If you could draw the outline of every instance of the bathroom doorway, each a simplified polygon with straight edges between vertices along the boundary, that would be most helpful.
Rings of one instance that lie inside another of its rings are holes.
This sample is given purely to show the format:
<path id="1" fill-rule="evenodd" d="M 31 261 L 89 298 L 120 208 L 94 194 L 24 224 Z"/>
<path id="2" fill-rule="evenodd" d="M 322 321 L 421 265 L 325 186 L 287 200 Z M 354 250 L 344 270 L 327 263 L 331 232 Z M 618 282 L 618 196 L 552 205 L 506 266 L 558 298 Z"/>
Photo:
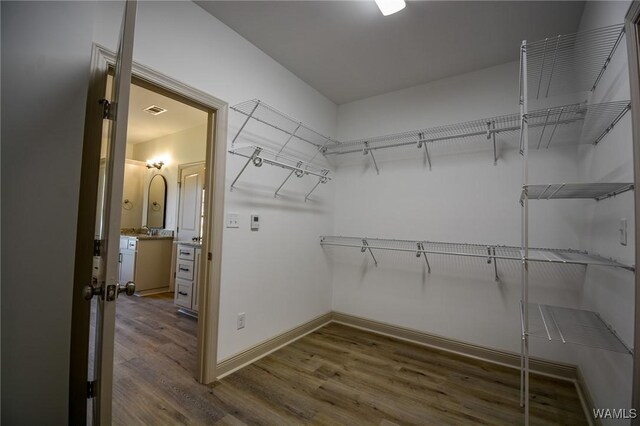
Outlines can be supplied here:
<path id="1" fill-rule="evenodd" d="M 74 283 L 80 297 L 74 299 L 74 318 L 72 348 L 70 409 L 77 420 L 96 406 L 101 423 L 110 423 L 121 413 L 131 412 L 136 397 L 157 390 L 157 386 L 148 382 L 151 377 L 166 379 L 173 376 L 191 383 L 209 383 L 215 380 L 217 356 L 217 332 L 223 212 L 227 104 L 209 95 L 135 63 L 127 92 L 131 92 L 131 108 L 128 96 L 115 106 L 109 99 L 108 80 L 115 63 L 115 54 L 94 45 L 92 65 L 92 82 L 89 90 L 82 177 L 87 183 L 96 178 L 94 190 L 84 192 L 80 200 L 82 211 L 93 211 L 91 207 L 110 212 L 110 219 L 92 221 L 89 229 L 87 220 L 79 220 L 78 241 L 93 241 L 93 263 L 94 279 L 78 274 Z M 184 268 L 177 269 L 177 217 L 180 167 L 195 162 L 204 163 L 202 203 L 198 208 L 201 234 L 190 265 L 191 291 L 199 302 L 196 306 L 197 320 L 178 313 L 175 278 Z M 137 126 L 134 114 L 169 117 L 169 111 L 179 112 L 183 107 L 198 110 L 198 123 L 188 122 L 188 113 L 179 116 L 177 122 L 187 121 L 183 128 L 166 127 L 158 121 Z M 120 114 L 128 109 L 131 126 L 125 137 L 110 139 L 107 158 L 102 162 L 100 130 L 117 115 L 121 128 L 127 128 L 127 120 Z M 76 253 L 76 262 L 82 265 L 87 259 L 86 249 Z M 144 109 L 136 104 L 136 92 L 143 93 Z M 117 283 L 114 289 L 104 286 L 105 276 Z M 109 245 L 103 245 L 103 227 L 109 234 Z M 124 393 L 146 384 L 137 395 Z M 90 313 L 92 303 L 100 307 L 97 314 Z M 104 316 L 108 304 L 116 315 Z M 166 365 L 180 365 L 182 370 L 170 370 Z M 136 372 L 140 380 L 132 381 L 132 371 Z M 95 112 L 97 103 L 101 105 L 99 117 Z M 109 193 L 109 198 L 101 196 L 101 191 Z M 120 235 L 112 236 L 114 227 Z M 102 170 L 108 171 L 101 181 Z M 153 100 L 147 96 L 163 96 Z"/>

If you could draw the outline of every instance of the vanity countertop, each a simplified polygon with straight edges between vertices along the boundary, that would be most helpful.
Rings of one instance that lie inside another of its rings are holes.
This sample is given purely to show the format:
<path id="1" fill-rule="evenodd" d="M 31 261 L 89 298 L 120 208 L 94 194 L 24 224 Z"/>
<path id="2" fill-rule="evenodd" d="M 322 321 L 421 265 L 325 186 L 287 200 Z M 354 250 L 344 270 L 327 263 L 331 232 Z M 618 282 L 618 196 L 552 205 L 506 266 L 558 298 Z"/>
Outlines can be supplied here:
<path id="1" fill-rule="evenodd" d="M 191 247 L 200 248 L 201 248 L 202 245 L 201 242 L 185 241 L 174 241 L 174 244 L 186 245 Z"/>
<path id="2" fill-rule="evenodd" d="M 139 240 L 173 240 L 173 236 L 159 235 L 135 234 L 127 235 L 129 234 L 121 234 L 121 237 L 126 237 L 135 238 Z"/>

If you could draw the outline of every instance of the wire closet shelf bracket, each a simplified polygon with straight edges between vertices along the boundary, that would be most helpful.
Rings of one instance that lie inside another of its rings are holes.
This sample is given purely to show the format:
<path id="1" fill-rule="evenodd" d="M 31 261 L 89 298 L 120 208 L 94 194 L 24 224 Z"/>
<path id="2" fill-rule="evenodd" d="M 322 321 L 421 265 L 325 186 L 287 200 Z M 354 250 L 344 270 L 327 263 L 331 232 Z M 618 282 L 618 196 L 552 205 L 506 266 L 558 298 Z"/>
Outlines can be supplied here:
<path id="1" fill-rule="evenodd" d="M 311 195 L 319 185 L 325 184 L 331 180 L 329 169 L 315 165 L 314 160 L 325 151 L 328 144 L 335 141 L 321 134 L 302 123 L 259 100 L 255 99 L 232 106 L 231 109 L 245 116 L 244 120 L 238 131 L 232 140 L 232 147 L 228 153 L 248 159 L 231 184 L 232 191 L 240 177 L 251 163 L 256 167 L 260 167 L 265 164 L 282 168 L 289 171 L 289 173 L 273 194 L 276 198 L 284 186 L 293 176 L 300 178 L 310 176 L 317 178 L 316 183 L 305 196 L 305 202 L 309 200 Z M 237 146 L 236 141 L 251 119 L 285 134 L 286 139 L 278 149 L 271 149 L 253 144 L 242 146 Z M 296 155 L 291 154 L 287 148 L 292 141 L 298 141 L 313 146 L 314 150 L 308 159 L 303 159 Z"/>

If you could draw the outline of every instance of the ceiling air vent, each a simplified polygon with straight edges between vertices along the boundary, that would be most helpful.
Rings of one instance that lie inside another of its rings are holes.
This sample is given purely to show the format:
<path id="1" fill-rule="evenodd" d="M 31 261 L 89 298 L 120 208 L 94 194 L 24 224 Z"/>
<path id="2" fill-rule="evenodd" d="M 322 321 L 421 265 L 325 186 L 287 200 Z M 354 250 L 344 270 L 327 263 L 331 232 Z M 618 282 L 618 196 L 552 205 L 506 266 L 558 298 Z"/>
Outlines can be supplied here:
<path id="1" fill-rule="evenodd" d="M 154 105 L 152 105 L 144 109 L 144 111 L 153 115 L 158 115 L 163 113 L 167 111 L 167 110 L 161 107 Z"/>

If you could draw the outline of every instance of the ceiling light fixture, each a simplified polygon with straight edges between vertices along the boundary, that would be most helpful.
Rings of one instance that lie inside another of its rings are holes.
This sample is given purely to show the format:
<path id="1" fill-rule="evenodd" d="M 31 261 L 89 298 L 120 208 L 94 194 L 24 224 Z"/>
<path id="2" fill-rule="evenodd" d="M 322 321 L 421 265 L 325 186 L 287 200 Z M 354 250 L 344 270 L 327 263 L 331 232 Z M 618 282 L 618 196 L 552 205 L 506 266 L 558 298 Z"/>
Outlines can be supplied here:
<path id="1" fill-rule="evenodd" d="M 404 0 L 375 0 L 375 2 L 384 16 L 387 16 L 395 13 L 405 8 L 406 4 Z"/>

